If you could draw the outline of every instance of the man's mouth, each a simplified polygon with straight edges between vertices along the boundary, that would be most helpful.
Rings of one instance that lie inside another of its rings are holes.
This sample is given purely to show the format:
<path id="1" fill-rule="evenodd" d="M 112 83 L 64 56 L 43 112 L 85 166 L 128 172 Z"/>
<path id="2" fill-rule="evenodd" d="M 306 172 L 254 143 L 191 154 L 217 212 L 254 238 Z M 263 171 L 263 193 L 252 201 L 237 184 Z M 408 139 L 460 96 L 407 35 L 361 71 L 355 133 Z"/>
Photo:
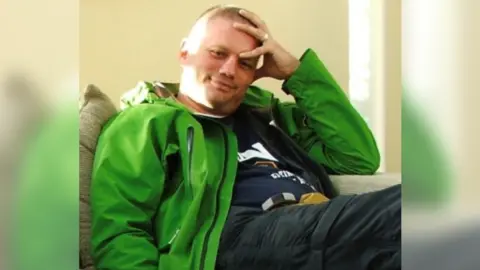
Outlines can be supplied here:
<path id="1" fill-rule="evenodd" d="M 220 80 L 218 80 L 211 78 L 210 83 L 211 81 L 211 84 L 218 88 L 221 88 L 226 90 L 230 90 L 234 88 L 235 87 L 231 84 Z"/>

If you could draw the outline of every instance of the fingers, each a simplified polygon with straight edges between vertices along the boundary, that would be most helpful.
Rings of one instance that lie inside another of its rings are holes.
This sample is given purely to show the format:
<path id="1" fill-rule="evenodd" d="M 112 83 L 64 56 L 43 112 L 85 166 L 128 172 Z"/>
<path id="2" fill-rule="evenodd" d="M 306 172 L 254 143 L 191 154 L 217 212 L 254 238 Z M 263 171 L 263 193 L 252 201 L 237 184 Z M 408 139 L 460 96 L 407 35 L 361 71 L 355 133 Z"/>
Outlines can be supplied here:
<path id="1" fill-rule="evenodd" d="M 262 47 L 258 47 L 250 51 L 241 53 L 239 56 L 241 57 L 239 58 L 250 58 L 259 57 L 267 53 L 267 50 L 265 46 L 260 46 Z"/>
<path id="2" fill-rule="evenodd" d="M 266 25 L 263 20 L 260 19 L 260 17 L 253 13 L 245 10 L 240 10 L 239 12 L 241 16 L 245 17 L 247 19 L 257 26 L 259 28 L 263 30 L 266 30 Z"/>
<path id="3" fill-rule="evenodd" d="M 251 35 L 261 41 L 264 42 L 267 33 L 264 31 L 260 29 L 247 24 L 238 23 L 234 23 L 233 25 L 235 28 L 245 32 Z"/>
<path id="4" fill-rule="evenodd" d="M 253 13 L 245 10 L 240 10 L 239 14 L 255 25 L 255 26 L 250 25 L 245 23 L 234 23 L 234 27 L 239 30 L 243 31 L 248 34 L 249 34 L 257 39 L 262 42 L 266 42 L 269 38 L 269 32 L 264 21 L 261 20 L 260 17 Z M 259 57 L 268 53 L 269 48 L 268 43 L 264 43 L 264 45 L 257 48 L 251 51 L 242 53 L 240 55 L 241 58 L 250 58 Z"/>

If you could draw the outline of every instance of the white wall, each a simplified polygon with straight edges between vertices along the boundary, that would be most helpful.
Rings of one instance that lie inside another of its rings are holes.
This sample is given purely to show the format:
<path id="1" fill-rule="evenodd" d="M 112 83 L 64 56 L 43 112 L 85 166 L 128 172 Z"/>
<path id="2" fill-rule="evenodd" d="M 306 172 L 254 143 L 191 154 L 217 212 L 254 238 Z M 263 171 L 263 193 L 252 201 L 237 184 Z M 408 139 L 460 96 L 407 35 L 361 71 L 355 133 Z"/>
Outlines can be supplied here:
<path id="1" fill-rule="evenodd" d="M 382 110 L 384 125 L 383 137 L 385 169 L 386 172 L 401 172 L 401 104 L 402 92 L 401 53 L 402 40 L 401 31 L 402 27 L 401 12 L 402 3 L 401 0 L 391 0 L 387 1 L 381 0 L 373 0 L 380 3 L 382 13 L 380 17 L 383 26 L 382 29 L 381 38 L 378 42 L 382 47 L 382 54 L 379 58 L 378 72 L 381 78 L 380 83 L 376 86 L 384 93 L 381 97 L 383 102 Z"/>
<path id="2" fill-rule="evenodd" d="M 55 0 L 49 0 L 48 2 L 32 0 L 0 0 L 0 81 L 15 73 L 24 75 L 37 86 L 44 100 L 50 102 L 66 98 L 71 98 L 77 96 L 78 80 L 79 55 L 78 14 L 78 5 L 71 1 Z"/>

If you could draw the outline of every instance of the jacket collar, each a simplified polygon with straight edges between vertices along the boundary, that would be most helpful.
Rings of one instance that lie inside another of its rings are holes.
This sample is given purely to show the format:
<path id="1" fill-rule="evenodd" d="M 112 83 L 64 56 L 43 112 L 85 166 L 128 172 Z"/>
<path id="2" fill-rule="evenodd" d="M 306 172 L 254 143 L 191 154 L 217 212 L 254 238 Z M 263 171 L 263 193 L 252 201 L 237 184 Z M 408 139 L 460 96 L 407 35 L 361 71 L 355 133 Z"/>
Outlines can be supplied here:
<path id="1" fill-rule="evenodd" d="M 135 87 L 124 94 L 121 99 L 121 108 L 123 109 L 144 103 L 155 103 L 164 101 L 170 105 L 175 105 L 175 98 L 179 91 L 179 83 L 156 81 L 152 82 L 140 81 Z M 267 109 L 272 107 L 275 99 L 272 93 L 254 85 L 251 85 L 247 91 L 242 105 L 257 109 L 267 108 Z M 183 105 L 178 107 L 184 107 Z"/>

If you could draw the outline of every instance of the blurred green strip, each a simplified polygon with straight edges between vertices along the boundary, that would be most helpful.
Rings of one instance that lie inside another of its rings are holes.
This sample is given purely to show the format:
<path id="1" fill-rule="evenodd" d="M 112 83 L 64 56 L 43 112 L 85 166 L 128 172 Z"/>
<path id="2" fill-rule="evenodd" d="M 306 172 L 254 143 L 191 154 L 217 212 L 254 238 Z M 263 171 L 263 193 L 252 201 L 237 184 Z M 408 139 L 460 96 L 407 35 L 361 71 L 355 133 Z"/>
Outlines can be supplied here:
<path id="1" fill-rule="evenodd" d="M 438 136 L 438 132 L 422 113 L 420 108 L 416 107 L 409 96 L 409 92 L 404 89 L 402 97 L 402 169 L 403 201 L 404 205 L 414 204 L 420 206 L 440 206 L 449 201 L 452 182 L 452 167 L 449 163 L 449 157 L 445 154 Z"/>
<path id="2" fill-rule="evenodd" d="M 11 220 L 12 224 L 10 236 L 11 240 L 10 269 L 17 270 L 45 269 L 54 270 L 78 269 L 79 259 L 78 243 L 79 235 L 79 140 L 78 109 L 75 103 L 71 103 L 66 109 L 49 116 L 40 124 L 40 128 L 35 134 L 31 134 L 31 141 L 26 142 L 29 148 L 19 169 L 19 176 L 15 193 L 15 206 Z"/>

